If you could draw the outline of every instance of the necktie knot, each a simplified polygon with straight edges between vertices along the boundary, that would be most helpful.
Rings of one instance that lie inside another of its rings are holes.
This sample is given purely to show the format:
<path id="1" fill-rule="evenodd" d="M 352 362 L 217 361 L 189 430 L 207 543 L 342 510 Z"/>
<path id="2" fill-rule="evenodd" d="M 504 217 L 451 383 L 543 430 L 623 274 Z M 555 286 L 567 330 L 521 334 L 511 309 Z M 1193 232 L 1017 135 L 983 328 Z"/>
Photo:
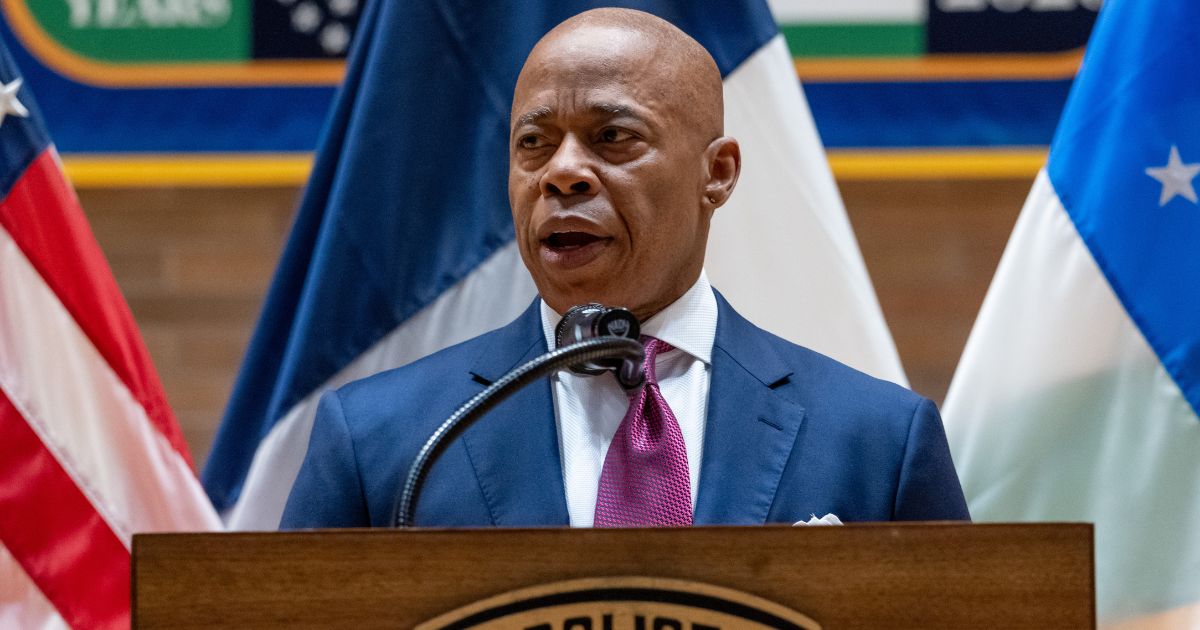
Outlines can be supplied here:
<path id="1" fill-rule="evenodd" d="M 663 340 L 647 335 L 641 335 L 640 340 L 643 344 L 645 357 L 643 364 L 643 369 L 646 385 L 658 385 L 655 366 L 656 358 L 658 354 L 668 352 L 675 348 Z"/>

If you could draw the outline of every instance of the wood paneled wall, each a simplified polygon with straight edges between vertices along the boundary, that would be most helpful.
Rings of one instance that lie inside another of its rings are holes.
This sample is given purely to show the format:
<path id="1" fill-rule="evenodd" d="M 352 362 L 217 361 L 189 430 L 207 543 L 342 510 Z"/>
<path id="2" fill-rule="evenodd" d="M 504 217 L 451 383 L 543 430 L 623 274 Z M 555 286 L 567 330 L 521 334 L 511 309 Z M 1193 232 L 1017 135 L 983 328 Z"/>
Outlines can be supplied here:
<path id="1" fill-rule="evenodd" d="M 142 331 L 199 467 L 205 460 L 289 228 L 299 190 L 287 189 L 184 189 L 80 190 L 81 201 Z M 970 329 L 1031 181 L 1025 179 L 968 181 L 847 181 L 839 185 L 887 320 L 914 389 L 941 402 Z"/>

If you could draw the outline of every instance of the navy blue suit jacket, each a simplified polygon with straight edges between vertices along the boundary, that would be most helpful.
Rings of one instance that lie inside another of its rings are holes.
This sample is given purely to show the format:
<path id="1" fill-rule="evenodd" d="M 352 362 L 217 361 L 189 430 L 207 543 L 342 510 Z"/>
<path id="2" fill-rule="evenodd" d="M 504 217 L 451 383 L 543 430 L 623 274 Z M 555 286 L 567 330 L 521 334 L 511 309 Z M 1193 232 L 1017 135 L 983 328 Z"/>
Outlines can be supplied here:
<path id="1" fill-rule="evenodd" d="M 860 521 L 969 519 L 968 512 L 935 404 L 903 388 L 871 377 L 759 329 L 740 316 L 717 294 L 719 316 L 713 351 L 710 397 L 694 523 L 699 524 L 791 523 L 832 512 L 846 522 Z M 307 454 L 283 514 L 281 528 L 389 526 L 396 495 L 415 456 L 429 434 L 462 403 L 514 367 L 547 351 L 537 301 L 511 324 L 402 367 L 349 384 L 321 398 Z M 418 526 L 566 526 L 568 522 L 550 380 L 531 385 L 494 409 L 452 443 L 431 469 L 417 506 L 415 521 Z"/>

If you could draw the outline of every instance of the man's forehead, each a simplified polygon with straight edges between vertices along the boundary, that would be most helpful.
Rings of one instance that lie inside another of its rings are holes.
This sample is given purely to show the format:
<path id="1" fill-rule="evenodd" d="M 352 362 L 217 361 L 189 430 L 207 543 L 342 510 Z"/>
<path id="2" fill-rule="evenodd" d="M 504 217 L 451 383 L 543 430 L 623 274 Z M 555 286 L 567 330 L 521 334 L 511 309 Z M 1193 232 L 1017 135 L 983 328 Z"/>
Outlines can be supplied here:
<path id="1" fill-rule="evenodd" d="M 653 36 L 643 30 L 608 24 L 586 24 L 549 35 L 539 43 L 529 57 L 529 62 L 543 56 L 555 61 L 566 58 L 598 56 L 602 58 L 637 49 L 649 50 L 658 47 L 660 39 Z"/>
<path id="2" fill-rule="evenodd" d="M 518 82 L 518 91 L 533 92 L 548 90 L 591 89 L 605 88 L 622 91 L 640 91 L 663 81 L 665 68 L 655 61 L 655 56 L 650 52 L 635 50 L 612 51 L 608 50 L 592 55 L 579 51 L 575 54 L 545 59 L 535 65 L 529 64 Z"/>
<path id="3" fill-rule="evenodd" d="M 670 124 L 677 119 L 689 119 L 692 127 L 704 136 L 720 136 L 722 129 L 722 90 L 720 74 L 708 53 L 697 43 L 681 31 L 657 18 L 635 12 L 598 11 L 581 14 L 588 17 L 582 21 L 569 20 L 542 39 L 530 54 L 518 78 L 511 111 L 512 129 L 522 123 L 565 115 L 593 114 L 614 116 L 626 113 L 612 109 L 605 111 L 604 104 L 626 105 L 648 123 Z M 534 111 L 544 107 L 551 111 Z"/>
<path id="4" fill-rule="evenodd" d="M 523 121 L 550 118 L 566 114 L 611 117 L 625 115 L 647 116 L 657 109 L 657 104 L 673 88 L 648 61 L 629 59 L 630 55 L 608 51 L 605 55 L 587 56 L 559 57 L 540 67 L 527 67 L 515 91 L 511 114 L 514 126 Z"/>
<path id="5" fill-rule="evenodd" d="M 638 31 L 601 27 L 586 27 L 573 30 L 540 42 L 527 58 L 519 76 L 517 88 L 534 85 L 542 87 L 563 87 L 571 85 L 585 85 L 605 80 L 627 82 L 635 82 L 641 79 L 652 80 L 658 78 L 660 68 L 666 59 L 655 40 Z"/>

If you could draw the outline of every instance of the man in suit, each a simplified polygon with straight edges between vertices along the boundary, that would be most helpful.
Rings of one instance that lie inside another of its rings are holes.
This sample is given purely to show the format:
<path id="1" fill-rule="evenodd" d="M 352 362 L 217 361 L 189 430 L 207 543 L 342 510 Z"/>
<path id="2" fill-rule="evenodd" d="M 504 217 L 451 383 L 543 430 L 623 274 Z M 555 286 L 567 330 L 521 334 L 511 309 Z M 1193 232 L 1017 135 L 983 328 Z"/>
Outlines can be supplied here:
<path id="1" fill-rule="evenodd" d="M 722 83 L 716 65 L 703 47 L 673 26 L 646 13 L 603 8 L 581 14 L 554 28 L 531 52 L 518 78 L 512 106 L 509 189 L 517 242 L 541 296 L 513 323 L 407 366 L 350 384 L 322 398 L 306 457 L 281 520 L 284 528 L 389 525 L 397 492 L 423 441 L 452 410 L 513 368 L 553 348 L 553 330 L 566 309 L 589 301 L 628 307 L 638 317 L 647 340 L 646 385 L 626 393 L 612 375 L 586 376 L 564 372 L 513 395 L 452 443 L 431 469 L 414 518 L 420 526 L 592 526 L 789 523 L 832 512 L 845 521 L 967 519 L 968 513 L 936 410 L 932 402 L 769 334 L 745 320 L 709 285 L 702 268 L 710 218 L 733 192 L 742 165 L 737 140 L 723 135 Z"/>

